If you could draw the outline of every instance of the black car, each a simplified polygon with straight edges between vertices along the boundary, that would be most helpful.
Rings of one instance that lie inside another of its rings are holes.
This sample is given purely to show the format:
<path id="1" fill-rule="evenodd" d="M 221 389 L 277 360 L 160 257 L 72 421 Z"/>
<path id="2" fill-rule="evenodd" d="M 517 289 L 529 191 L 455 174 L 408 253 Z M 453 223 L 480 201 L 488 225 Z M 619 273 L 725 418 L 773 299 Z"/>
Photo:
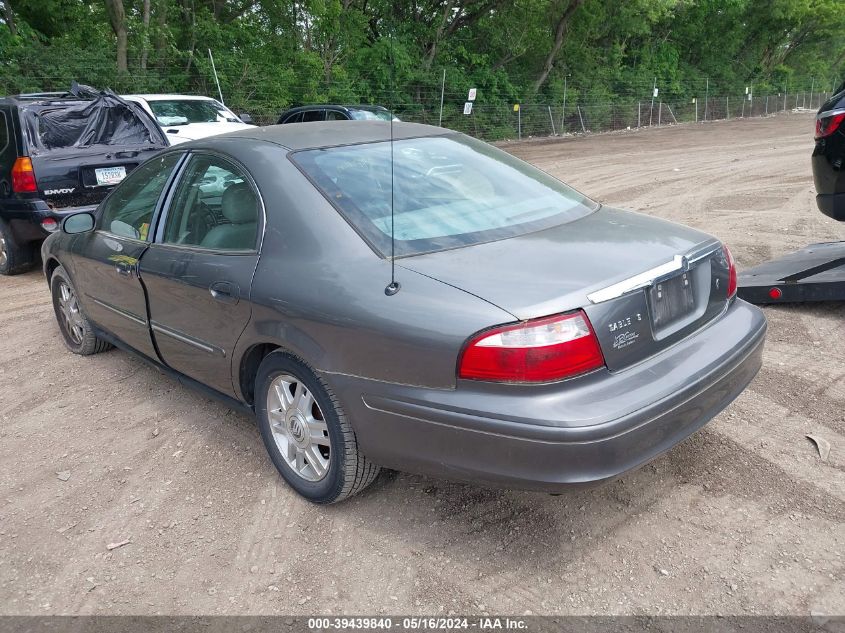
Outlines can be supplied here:
<path id="1" fill-rule="evenodd" d="M 344 106 L 340 105 L 309 105 L 292 108 L 282 113 L 277 124 L 325 121 L 363 120 L 376 120 L 391 121 L 391 112 L 386 108 L 381 106 L 359 105 Z M 399 121 L 397 117 L 392 117 L 394 121 Z"/>
<path id="2" fill-rule="evenodd" d="M 845 170 L 842 165 L 845 160 L 845 83 L 843 83 L 832 97 L 822 105 L 816 117 L 815 136 L 816 145 L 812 157 L 813 172 L 817 196 L 817 204 L 822 213 L 836 220 L 845 221 Z"/>
<path id="3" fill-rule="evenodd" d="M 128 102 L 109 92 L 99 92 L 74 86 L 73 92 L 28 94 L 0 98 L 0 274 L 6 275 L 24 272 L 35 262 L 40 242 L 50 233 L 56 230 L 65 216 L 88 207 L 93 208 L 135 167 L 168 144 L 160 126 L 137 104 Z"/>

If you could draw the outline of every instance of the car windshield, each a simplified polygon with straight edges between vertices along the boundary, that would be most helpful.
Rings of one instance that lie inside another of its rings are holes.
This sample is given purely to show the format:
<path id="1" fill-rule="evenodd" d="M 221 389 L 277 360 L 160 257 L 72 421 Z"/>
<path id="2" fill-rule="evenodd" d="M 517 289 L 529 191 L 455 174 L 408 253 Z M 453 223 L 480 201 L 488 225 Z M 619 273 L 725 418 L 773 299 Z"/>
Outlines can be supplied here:
<path id="1" fill-rule="evenodd" d="M 384 256 L 391 254 L 391 223 L 395 229 L 395 256 L 413 255 L 514 237 L 556 226 L 584 216 L 598 207 L 595 203 L 558 180 L 497 148 L 462 135 L 397 140 L 393 144 L 384 142 L 298 151 L 291 158 L 310 178 L 326 197 L 372 246 Z M 393 219 L 391 215 L 391 170 L 393 174 Z"/>
<path id="2" fill-rule="evenodd" d="M 353 109 L 349 109 L 350 115 L 354 120 L 376 120 L 391 121 L 391 115 L 389 111 L 385 110 L 373 110 Z"/>
<path id="3" fill-rule="evenodd" d="M 194 123 L 233 122 L 239 122 L 238 118 L 223 105 L 212 99 L 175 99 L 171 100 L 149 100 L 148 103 L 160 125 L 165 126 L 181 125 Z"/>

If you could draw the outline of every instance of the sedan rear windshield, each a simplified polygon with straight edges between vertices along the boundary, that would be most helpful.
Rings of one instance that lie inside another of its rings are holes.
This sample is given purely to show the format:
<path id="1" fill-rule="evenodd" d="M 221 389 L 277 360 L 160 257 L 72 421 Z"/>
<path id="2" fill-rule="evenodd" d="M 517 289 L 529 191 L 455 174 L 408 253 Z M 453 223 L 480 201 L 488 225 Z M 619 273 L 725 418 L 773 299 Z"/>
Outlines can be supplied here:
<path id="1" fill-rule="evenodd" d="M 359 233 L 386 258 L 391 254 L 391 224 L 395 232 L 395 255 L 404 256 L 443 250 L 514 237 L 556 226 L 584 216 L 598 207 L 595 203 L 558 180 L 522 161 L 483 142 L 460 135 L 397 140 L 393 143 L 382 142 L 299 151 L 292 154 L 293 160 Z M 393 201 L 393 216 L 391 220 L 391 189 Z"/>

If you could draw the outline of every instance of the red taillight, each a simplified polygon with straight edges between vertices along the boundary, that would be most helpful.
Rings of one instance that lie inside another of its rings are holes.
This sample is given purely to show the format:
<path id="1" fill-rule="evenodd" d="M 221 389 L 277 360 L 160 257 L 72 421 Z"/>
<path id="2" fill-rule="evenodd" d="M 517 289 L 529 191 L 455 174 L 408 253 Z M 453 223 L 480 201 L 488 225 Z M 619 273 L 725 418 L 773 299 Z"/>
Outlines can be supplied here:
<path id="1" fill-rule="evenodd" d="M 725 245 L 723 245 L 723 249 L 729 268 L 729 275 L 727 292 L 727 296 L 729 299 L 735 295 L 737 291 L 737 272 L 735 262 L 729 248 Z"/>
<path id="2" fill-rule="evenodd" d="M 769 297 L 774 300 L 778 300 L 782 297 L 783 293 L 781 289 L 776 287 L 772 287 L 769 291 Z"/>
<path id="3" fill-rule="evenodd" d="M 46 231 L 51 232 L 56 231 L 59 227 L 57 220 L 53 218 L 45 218 L 41 223 L 42 228 Z"/>
<path id="4" fill-rule="evenodd" d="M 845 119 L 845 111 L 834 115 L 817 118 L 815 130 L 815 139 L 820 139 L 831 135 L 837 130 Z"/>
<path id="5" fill-rule="evenodd" d="M 604 359 L 595 334 L 586 315 L 580 310 L 573 313 L 537 319 L 484 331 L 469 340 L 460 358 L 458 374 L 460 378 L 504 382 L 549 382 L 585 373 L 604 365 Z"/>
<path id="6" fill-rule="evenodd" d="M 16 193 L 30 193 L 37 192 L 37 188 L 34 170 L 32 164 L 30 157 L 18 157 L 13 165 L 11 173 L 12 177 L 12 190 Z"/>

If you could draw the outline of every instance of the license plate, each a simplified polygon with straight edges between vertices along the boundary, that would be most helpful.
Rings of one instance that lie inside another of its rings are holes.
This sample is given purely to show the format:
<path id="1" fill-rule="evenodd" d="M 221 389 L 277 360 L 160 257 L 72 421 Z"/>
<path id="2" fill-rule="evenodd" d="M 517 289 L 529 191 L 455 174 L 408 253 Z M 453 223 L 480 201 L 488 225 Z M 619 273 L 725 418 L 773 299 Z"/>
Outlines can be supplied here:
<path id="1" fill-rule="evenodd" d="M 668 325 L 686 316 L 692 312 L 695 305 L 691 272 L 686 272 L 654 285 L 650 288 L 649 293 L 653 325 L 658 328 Z"/>
<path id="2" fill-rule="evenodd" d="M 114 167 L 98 168 L 94 169 L 97 185 L 112 185 L 121 182 L 126 176 L 126 168 L 122 166 Z"/>

